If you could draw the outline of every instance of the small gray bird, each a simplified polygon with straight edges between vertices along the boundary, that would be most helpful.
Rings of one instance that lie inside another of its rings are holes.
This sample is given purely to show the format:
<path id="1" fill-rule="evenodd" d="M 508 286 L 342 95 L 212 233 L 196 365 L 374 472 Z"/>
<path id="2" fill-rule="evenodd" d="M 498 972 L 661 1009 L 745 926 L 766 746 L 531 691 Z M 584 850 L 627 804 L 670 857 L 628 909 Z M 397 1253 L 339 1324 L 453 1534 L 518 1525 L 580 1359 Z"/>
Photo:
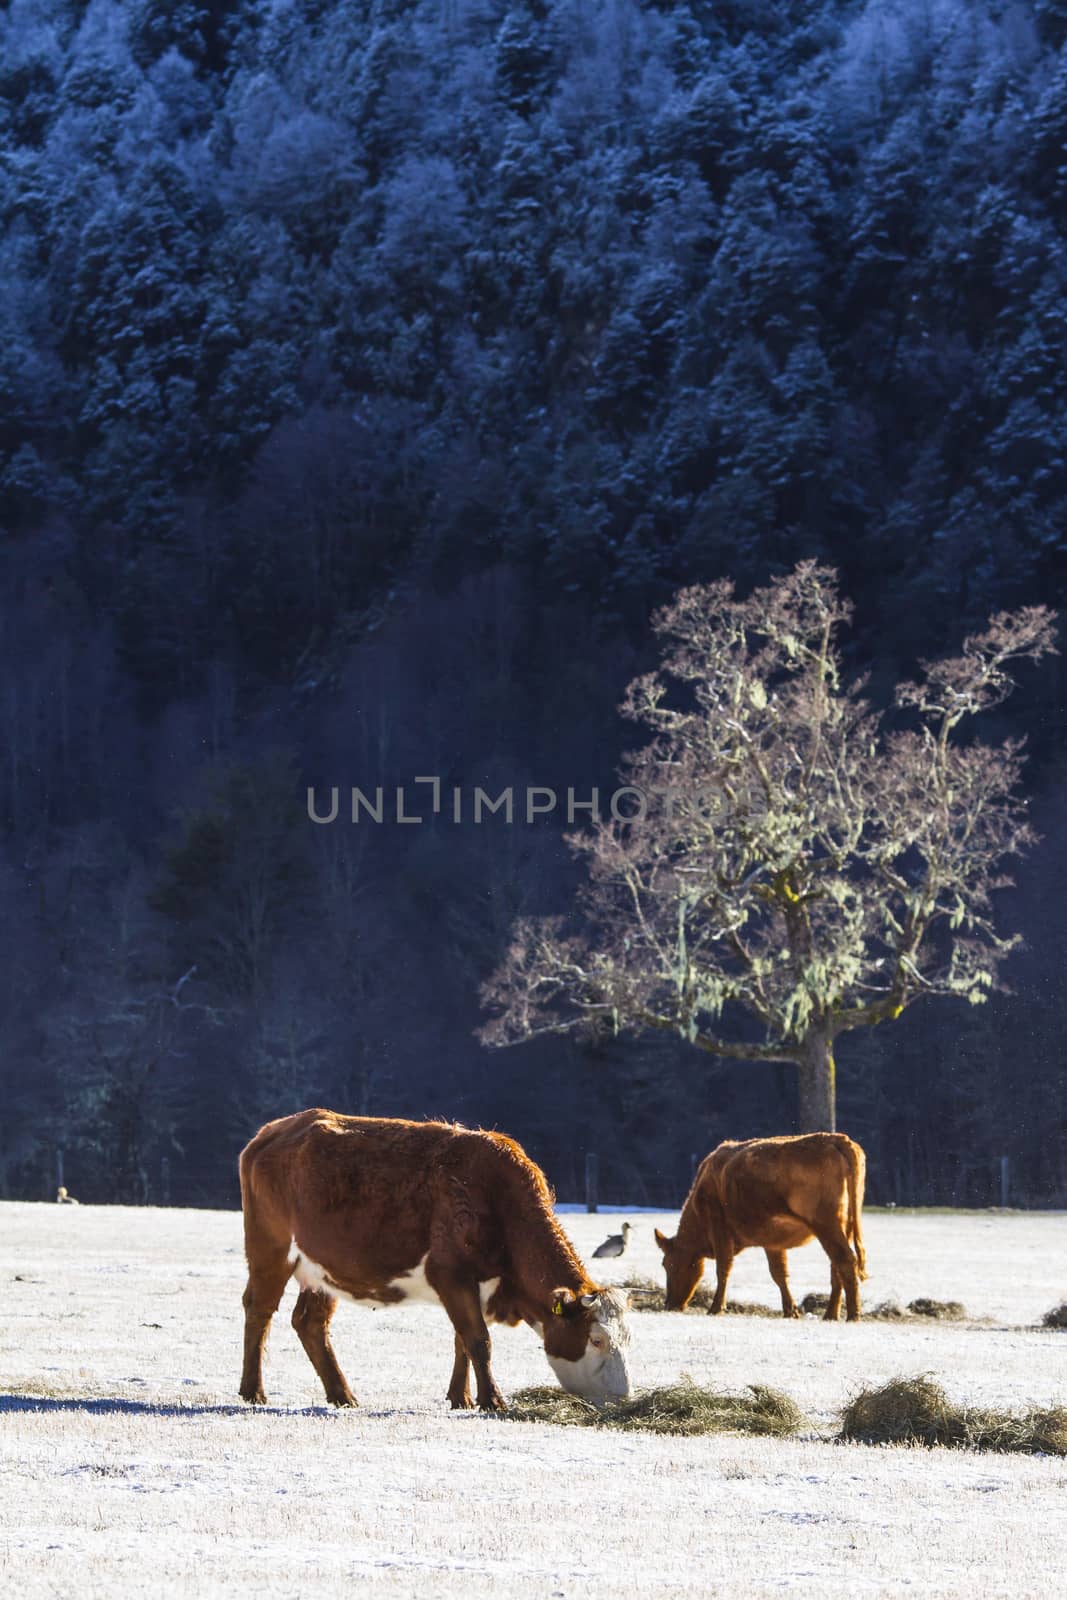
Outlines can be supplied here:
<path id="1" fill-rule="evenodd" d="M 621 1257 L 625 1252 L 630 1232 L 632 1231 L 631 1226 L 628 1222 L 624 1222 L 620 1234 L 610 1236 L 599 1246 L 593 1252 L 593 1258 Z"/>

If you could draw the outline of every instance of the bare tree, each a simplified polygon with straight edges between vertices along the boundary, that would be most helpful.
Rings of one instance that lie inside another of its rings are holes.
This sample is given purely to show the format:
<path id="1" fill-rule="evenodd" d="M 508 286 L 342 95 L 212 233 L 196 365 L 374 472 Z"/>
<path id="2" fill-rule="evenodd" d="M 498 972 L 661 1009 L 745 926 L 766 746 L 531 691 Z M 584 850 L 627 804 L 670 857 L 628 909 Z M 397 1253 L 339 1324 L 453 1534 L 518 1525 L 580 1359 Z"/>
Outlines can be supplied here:
<path id="1" fill-rule="evenodd" d="M 623 764 L 635 815 L 607 818 L 568 842 L 587 859 L 588 877 L 573 918 L 517 922 L 509 955 L 482 992 L 492 1017 L 480 1036 L 493 1045 L 584 1027 L 673 1031 L 705 1051 L 740 1060 L 797 1063 L 801 1129 L 834 1129 L 836 1038 L 851 1029 L 896 1018 L 919 997 L 954 995 L 980 1004 L 997 985 L 999 965 L 1019 941 L 995 931 L 992 896 L 1010 884 L 1003 863 L 1034 841 L 1016 788 L 1022 761 L 1021 741 L 992 746 L 969 738 L 969 719 L 1008 697 L 1013 662 L 1053 652 L 1054 615 L 1042 606 L 999 614 L 952 659 L 923 664 L 923 682 L 898 687 L 893 727 L 843 677 L 837 636 L 851 614 L 831 571 L 808 562 L 740 601 L 728 581 L 684 590 L 653 621 L 666 646 L 661 668 L 631 683 L 621 710 L 655 735 Z"/>

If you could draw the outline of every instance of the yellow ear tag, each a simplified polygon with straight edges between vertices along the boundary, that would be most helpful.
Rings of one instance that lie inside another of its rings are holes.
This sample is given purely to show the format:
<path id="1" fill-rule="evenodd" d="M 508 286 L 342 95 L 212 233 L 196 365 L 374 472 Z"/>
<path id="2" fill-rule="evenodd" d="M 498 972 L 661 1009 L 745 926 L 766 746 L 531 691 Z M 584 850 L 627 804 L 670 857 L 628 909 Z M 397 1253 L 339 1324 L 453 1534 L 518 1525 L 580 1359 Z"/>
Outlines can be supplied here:
<path id="1" fill-rule="evenodd" d="M 562 1302 L 557 1299 L 554 1303 L 552 1309 L 554 1315 L 563 1316 Z"/>

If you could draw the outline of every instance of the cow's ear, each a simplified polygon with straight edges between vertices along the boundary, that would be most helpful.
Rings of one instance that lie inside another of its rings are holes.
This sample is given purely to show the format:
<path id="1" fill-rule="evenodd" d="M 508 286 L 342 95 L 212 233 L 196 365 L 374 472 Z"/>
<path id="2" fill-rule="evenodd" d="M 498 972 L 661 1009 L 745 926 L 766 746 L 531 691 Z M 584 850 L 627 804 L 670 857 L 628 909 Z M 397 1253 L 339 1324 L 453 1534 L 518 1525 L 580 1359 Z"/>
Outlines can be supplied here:
<path id="1" fill-rule="evenodd" d="M 670 1241 L 658 1228 L 654 1228 L 654 1234 L 657 1245 L 663 1250 L 667 1247 Z"/>
<path id="2" fill-rule="evenodd" d="M 558 1288 L 552 1292 L 552 1311 L 554 1315 L 563 1317 L 576 1305 L 576 1297 L 572 1290 L 565 1288 Z"/>

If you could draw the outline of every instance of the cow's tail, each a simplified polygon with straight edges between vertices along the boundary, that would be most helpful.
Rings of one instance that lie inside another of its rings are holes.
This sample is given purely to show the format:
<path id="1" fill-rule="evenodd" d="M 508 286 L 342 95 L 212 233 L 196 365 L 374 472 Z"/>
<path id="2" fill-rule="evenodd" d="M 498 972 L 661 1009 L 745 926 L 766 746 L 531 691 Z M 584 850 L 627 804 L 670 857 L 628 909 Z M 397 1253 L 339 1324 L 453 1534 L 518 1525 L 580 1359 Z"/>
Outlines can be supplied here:
<path id="1" fill-rule="evenodd" d="M 850 1217 L 848 1235 L 856 1257 L 859 1278 L 863 1280 L 867 1278 L 866 1255 L 862 1233 L 861 1216 L 865 1187 L 865 1173 L 866 1163 L 863 1148 L 845 1136 L 842 1146 L 849 1168 L 848 1181 L 848 1193 Z"/>

